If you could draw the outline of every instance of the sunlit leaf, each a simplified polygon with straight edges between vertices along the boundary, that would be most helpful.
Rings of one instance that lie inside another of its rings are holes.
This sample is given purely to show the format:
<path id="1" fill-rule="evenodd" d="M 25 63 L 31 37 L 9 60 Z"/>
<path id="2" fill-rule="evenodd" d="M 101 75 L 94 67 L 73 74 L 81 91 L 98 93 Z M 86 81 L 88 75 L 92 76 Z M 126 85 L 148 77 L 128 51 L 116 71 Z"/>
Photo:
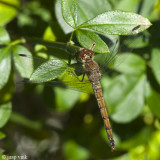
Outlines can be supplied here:
<path id="1" fill-rule="evenodd" d="M 11 61 L 10 52 L 10 48 L 6 47 L 7 48 L 0 49 L 0 78 L 1 76 L 0 81 L 0 90 L 7 82 L 10 74 L 11 66 Z"/>
<path id="2" fill-rule="evenodd" d="M 92 46 L 94 42 L 95 44 L 95 46 L 93 50 L 94 51 L 98 53 L 108 53 L 109 51 L 107 44 L 101 39 L 99 35 L 95 33 L 88 30 L 84 30 L 80 29 L 82 30 L 76 30 L 76 32 L 77 38 L 80 44 L 85 48 L 86 48 L 90 49 Z"/>
<path id="3" fill-rule="evenodd" d="M 45 31 L 43 37 L 44 40 L 55 41 L 56 39 L 56 37 L 53 32 L 51 27 L 49 26 L 48 26 Z"/>
<path id="4" fill-rule="evenodd" d="M 18 12 L 19 0 L 1 0 L 0 3 L 0 18 L 1 16 L 0 21 L 0 25 L 5 25 L 9 22 L 15 17 Z"/>
<path id="5" fill-rule="evenodd" d="M 66 70 L 64 70 L 63 74 L 58 75 L 58 80 L 54 81 L 55 80 L 51 81 L 53 80 L 47 82 L 47 84 L 55 86 L 60 86 L 58 85 L 62 86 L 67 85 L 65 86 L 70 88 L 70 89 L 82 92 L 93 94 L 93 90 L 92 85 L 88 79 L 87 75 L 85 73 L 84 79 L 83 76 L 83 74 L 79 75 L 78 75 L 75 73 L 79 71 L 76 71 L 76 68 L 78 68 L 81 72 L 82 70 L 80 69 L 82 68 L 77 65 L 77 67 L 76 67 L 74 63 L 73 65 L 69 66 L 66 67 Z M 83 82 L 82 80 L 81 82 L 82 79 L 83 78 Z M 70 92 L 69 90 L 68 92 Z"/>
<path id="6" fill-rule="evenodd" d="M 152 61 L 152 66 L 153 72 L 156 78 L 160 85 L 160 64 L 158 60 L 160 59 L 160 49 L 156 48 L 154 48 L 152 52 L 152 57 L 151 61 L 152 59 L 151 63 Z"/>
<path id="7" fill-rule="evenodd" d="M 110 12 L 105 12 L 86 22 L 79 26 L 77 27 L 80 28 L 88 28 L 101 33 L 106 34 L 117 35 L 115 34 L 122 35 L 136 34 L 145 30 L 149 27 L 151 26 L 151 24 L 147 18 L 142 17 L 142 16 L 135 13 L 126 12 L 122 11 L 108 11 Z"/>
<path id="8" fill-rule="evenodd" d="M 111 10 L 111 6 L 109 2 L 106 0 L 100 0 L 102 1 L 96 0 L 86 0 L 88 1 L 82 0 L 62 0 L 62 13 L 63 17 L 66 22 L 67 23 L 74 28 L 79 25 L 100 14 L 106 11 Z"/>
<path id="9" fill-rule="evenodd" d="M 0 44 L 8 44 L 10 42 L 10 38 L 9 35 L 6 30 L 2 27 L 0 27 Z"/>
<path id="10" fill-rule="evenodd" d="M 6 135 L 2 132 L 0 130 L 0 140 L 6 137 Z"/>
<path id="11" fill-rule="evenodd" d="M 147 151 L 149 159 L 159 159 L 160 157 L 159 153 L 160 147 L 160 131 L 159 130 L 155 130 L 157 131 L 153 132 L 152 137 L 149 141 L 148 148 L 150 150 Z M 143 156 L 146 157 L 146 154 Z"/>
<path id="12" fill-rule="evenodd" d="M 64 20 L 65 18 L 66 23 L 68 23 L 72 28 L 73 26 L 73 28 L 77 26 L 77 4 L 76 0 L 62 0 L 62 13 Z"/>
<path id="13" fill-rule="evenodd" d="M 63 151 L 64 149 L 64 155 L 66 160 L 76 159 L 81 160 L 87 160 L 89 156 L 89 154 L 90 154 L 88 150 L 82 146 L 79 145 L 73 141 L 68 141 L 68 142 L 64 144 Z"/>
<path id="14" fill-rule="evenodd" d="M 66 70 L 67 64 L 64 62 L 60 60 L 52 60 L 48 61 L 39 66 L 33 73 L 30 78 L 31 81 L 36 83 L 37 82 L 46 82 L 52 80 L 53 80 L 59 76 Z"/>
<path id="15" fill-rule="evenodd" d="M 73 31 L 73 28 L 65 22 L 65 21 L 62 15 L 61 8 L 61 0 L 56 0 L 55 5 L 55 15 L 60 26 L 64 33 L 67 34 Z"/>
<path id="16" fill-rule="evenodd" d="M 84 79 L 83 76 L 84 71 L 82 67 L 81 69 L 82 65 L 80 68 L 79 64 L 77 65 L 78 64 L 74 64 L 70 66 L 59 78 L 63 83 L 73 89 L 77 89 L 76 90 L 88 93 L 93 94 L 93 90 L 92 85 L 88 79 L 87 75 L 85 73 L 85 75 Z M 76 72 L 80 72 L 79 73 L 81 72 L 81 75 L 77 75 Z M 82 79 L 83 78 L 83 82 L 82 80 L 81 82 Z"/>
<path id="17" fill-rule="evenodd" d="M 34 68 L 33 63 L 33 59 L 31 58 L 27 58 L 26 56 L 32 56 L 32 55 L 29 50 L 24 47 L 20 45 L 17 45 L 12 48 L 13 53 L 14 63 L 16 67 L 16 68 L 19 72 L 22 77 L 25 78 L 29 78 L 31 74 L 32 73 Z M 24 57 L 25 56 L 19 56 L 19 54 L 27 55 Z"/>
<path id="18" fill-rule="evenodd" d="M 6 123 L 10 117 L 12 106 L 10 102 L 3 104 L 0 105 L 0 128 L 2 128 Z"/>
<path id="19" fill-rule="evenodd" d="M 79 6 L 78 9 L 78 17 L 77 22 L 78 20 L 78 25 L 83 23 L 88 20 L 94 17 L 99 14 L 112 9 L 112 8 L 108 0 L 100 0 L 102 1 L 96 0 L 78 0 L 77 2 Z M 57 19 L 57 20 L 59 23 L 59 24 L 63 30 L 64 33 L 67 34 L 73 31 L 73 28 L 66 24 L 63 17 L 62 18 L 61 7 L 61 0 L 56 0 L 55 7 L 55 12 Z M 63 13 L 63 10 L 62 11 Z"/>

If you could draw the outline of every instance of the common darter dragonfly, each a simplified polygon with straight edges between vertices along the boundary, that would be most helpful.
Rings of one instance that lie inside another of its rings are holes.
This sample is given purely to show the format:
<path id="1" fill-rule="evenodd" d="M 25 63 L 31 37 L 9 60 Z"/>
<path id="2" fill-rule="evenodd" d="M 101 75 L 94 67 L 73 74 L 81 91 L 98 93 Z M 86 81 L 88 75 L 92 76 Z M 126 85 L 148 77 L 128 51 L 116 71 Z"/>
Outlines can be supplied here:
<path id="1" fill-rule="evenodd" d="M 102 90 L 100 82 L 102 74 L 101 73 L 101 68 L 105 68 L 106 68 L 106 64 L 104 64 L 100 67 L 94 59 L 94 54 L 93 49 L 95 44 L 94 43 L 90 49 L 81 48 L 80 51 L 79 56 L 81 63 L 77 63 L 69 65 L 62 61 L 58 60 L 50 60 L 41 64 L 40 66 L 36 68 L 36 70 L 32 73 L 27 82 L 32 83 L 41 83 L 46 82 L 52 85 L 61 83 L 58 81 L 53 80 L 57 78 L 58 78 L 66 85 L 72 88 L 75 88 L 80 90 L 81 91 L 89 92 L 90 93 L 94 92 L 101 114 L 107 134 L 111 149 L 113 151 L 116 149 L 111 127 L 107 110 L 104 100 L 102 92 Z M 113 54 L 113 53 L 116 47 L 117 48 L 119 42 L 120 41 L 116 40 L 113 48 L 111 52 L 112 53 L 108 53 L 107 58 L 103 61 L 106 63 L 110 63 L 110 65 L 114 61 L 118 51 L 117 52 Z M 32 57 L 22 53 L 21 54 L 17 54 L 19 61 L 20 61 L 24 64 L 28 59 L 32 59 Z M 140 26 L 135 26 L 132 30 L 132 32 L 136 31 Z M 50 74 L 51 78 L 46 80 L 45 78 L 46 74 Z M 41 75 L 41 79 L 36 78 Z M 81 75 L 81 79 L 80 80 L 79 75 Z M 58 72 L 59 77 L 57 75 L 57 70 Z M 43 69 L 46 68 L 45 70 Z M 87 76 L 84 75 L 86 74 Z"/>

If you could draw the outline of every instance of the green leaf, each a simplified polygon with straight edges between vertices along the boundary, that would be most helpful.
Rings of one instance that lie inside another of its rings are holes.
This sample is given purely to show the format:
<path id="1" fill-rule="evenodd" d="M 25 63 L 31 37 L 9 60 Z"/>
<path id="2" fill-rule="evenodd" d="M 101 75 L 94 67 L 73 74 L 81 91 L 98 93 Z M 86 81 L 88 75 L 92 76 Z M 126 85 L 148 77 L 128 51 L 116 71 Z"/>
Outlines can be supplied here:
<path id="1" fill-rule="evenodd" d="M 61 0 L 56 0 L 55 5 L 55 15 L 58 22 L 63 31 L 63 33 L 67 34 L 73 32 L 73 28 L 65 22 L 65 21 L 62 15 L 63 10 L 62 9 L 61 4 Z M 63 35 L 62 34 L 58 32 L 62 37 Z"/>
<path id="2" fill-rule="evenodd" d="M 112 80 L 112 81 L 109 85 L 104 88 L 104 96 L 111 112 L 111 118 L 115 121 L 119 123 L 126 123 L 131 121 L 137 117 L 141 112 L 142 109 L 144 105 L 144 86 L 146 79 L 144 75 L 137 76 L 129 75 L 121 75 Z M 107 82 L 102 81 L 102 84 Z"/>
<path id="3" fill-rule="evenodd" d="M 64 19 L 68 25 L 69 25 L 74 28 L 75 27 L 77 26 L 77 4 L 76 0 L 62 0 L 62 14 Z"/>
<path id="4" fill-rule="evenodd" d="M 152 0 L 154 1 L 150 1 L 154 3 L 154 8 L 153 6 L 149 6 L 152 7 L 152 11 L 151 9 L 149 14 L 151 15 L 148 16 L 151 21 L 156 21 L 157 20 L 157 16 L 155 16 L 155 14 L 156 12 L 159 17 L 160 9 L 160 2 L 156 0 Z M 144 6 L 145 13 L 147 10 L 147 13 L 149 8 L 148 6 L 146 10 Z M 143 15 L 143 10 L 142 13 Z M 155 28 L 154 30 L 156 30 Z M 156 1 L 156 2 L 155 3 L 155 1 Z"/>
<path id="5" fill-rule="evenodd" d="M 1 0 L 0 3 L 0 18 L 1 16 L 0 21 L 0 25 L 2 26 L 3 24 L 3 26 L 7 24 L 9 22 L 15 17 L 18 12 L 19 0 L 6 0 L 8 1 L 4 0 Z"/>
<path id="6" fill-rule="evenodd" d="M 89 158 L 89 154 L 90 154 L 88 150 L 85 148 L 79 145 L 73 141 L 68 141 L 68 142 L 64 144 L 63 151 L 64 149 L 64 155 L 66 160 L 77 160 L 75 159 L 82 160 L 87 160 Z"/>
<path id="7" fill-rule="evenodd" d="M 151 137 L 152 133 L 152 129 L 148 127 L 144 127 L 146 128 L 143 128 L 140 132 L 129 139 L 125 141 L 122 142 L 118 147 L 121 149 L 128 150 L 133 148 L 139 145 L 145 144 L 147 143 L 149 138 Z"/>
<path id="8" fill-rule="evenodd" d="M 88 1 L 82 0 L 62 0 L 62 13 L 63 17 L 66 22 L 67 23 L 74 28 L 94 17 L 106 11 L 111 10 L 111 6 L 109 2 L 106 0 L 100 0 L 102 1 L 96 0 L 86 0 Z M 63 20 L 62 22 L 61 20 L 60 24 L 62 23 L 63 26 Z M 59 14 L 57 14 L 58 18 L 59 20 Z M 62 25 L 62 29 L 63 27 Z"/>
<path id="9" fill-rule="evenodd" d="M 85 77 L 83 78 L 83 75 L 84 71 L 82 66 L 79 65 L 81 64 L 73 64 L 69 66 L 68 66 L 67 70 L 59 77 L 59 81 L 60 80 L 66 85 L 70 88 L 75 89 L 79 91 L 88 93 L 93 94 L 93 90 L 92 85 L 88 79 L 87 75 L 85 73 Z M 80 73 L 81 73 L 78 77 L 77 72 Z M 82 77 L 83 79 L 83 80 L 81 83 Z"/>
<path id="10" fill-rule="evenodd" d="M 66 62 L 59 60 L 51 60 L 49 61 L 48 61 L 39 66 L 33 73 L 30 78 L 30 81 L 34 83 L 38 83 L 47 82 L 47 84 L 53 85 L 64 84 L 70 88 L 76 90 L 93 94 L 92 84 L 89 81 L 87 76 L 86 74 L 82 82 L 79 80 L 82 80 L 83 74 L 83 69 L 81 65 L 76 63 L 71 65 L 70 66 L 66 64 Z M 55 79 L 58 78 L 59 80 L 59 82 L 51 81 Z M 81 75 L 77 76 L 77 73 L 75 72 L 81 73 Z"/>
<path id="11" fill-rule="evenodd" d="M 149 33 L 148 32 L 144 32 L 142 37 L 142 34 L 140 34 L 133 36 L 129 36 L 128 38 L 124 39 L 123 43 L 125 43 L 123 44 L 128 46 L 126 47 L 135 48 L 141 48 L 145 47 L 149 45 L 150 37 Z"/>
<path id="12" fill-rule="evenodd" d="M 124 153 L 124 154 L 114 158 L 108 159 L 109 160 L 130 160 L 131 158 L 130 154 L 128 153 Z"/>
<path id="13" fill-rule="evenodd" d="M 160 57 L 160 49 L 158 48 L 154 48 L 152 51 L 152 58 L 151 59 L 153 72 L 159 84 L 160 84 L 160 65 L 159 61 Z"/>
<path id="14" fill-rule="evenodd" d="M 116 7 L 116 9 L 120 10 L 124 10 L 125 7 L 125 11 L 136 12 L 137 11 L 137 7 L 139 3 L 139 0 L 129 0 L 131 1 L 125 0 L 120 0 L 122 1 L 118 1 L 118 2 L 115 7 Z"/>
<path id="15" fill-rule="evenodd" d="M 0 105 L 0 128 L 2 128 L 7 122 L 10 117 L 11 111 L 12 110 L 12 106 L 10 102 L 3 104 Z"/>
<path id="16" fill-rule="evenodd" d="M 56 37 L 53 32 L 51 27 L 49 26 L 48 26 L 45 31 L 43 37 L 44 40 L 55 41 L 56 39 Z"/>
<path id="17" fill-rule="evenodd" d="M 6 137 L 6 135 L 2 132 L 0 130 L 0 140 Z"/>
<path id="18" fill-rule="evenodd" d="M 126 54 L 121 54 L 116 60 L 114 64 L 116 70 L 121 72 L 125 74 L 135 75 L 139 75 L 144 73 L 146 69 L 146 65 L 144 60 L 139 56 L 135 54 L 125 53 Z M 119 65 L 119 62 L 123 62 L 122 61 L 124 62 Z M 118 68 L 117 66 L 118 64 Z"/>
<path id="19" fill-rule="evenodd" d="M 135 13 L 126 12 L 122 11 L 108 11 L 110 12 L 105 12 L 88 21 L 77 27 L 77 29 L 82 28 L 88 28 L 93 30 L 104 34 L 119 35 L 123 35 L 136 34 L 145 30 L 149 27 L 151 26 L 151 24 L 147 18 L 142 17 L 142 16 Z"/>
<path id="20" fill-rule="evenodd" d="M 146 101 L 152 113 L 159 118 L 160 118 L 160 108 L 159 110 L 160 106 L 160 93 L 159 93 L 153 89 L 152 89 L 150 85 L 148 83 L 147 88 L 147 90 Z"/>
<path id="21" fill-rule="evenodd" d="M 30 128 L 36 130 L 40 130 L 42 128 L 42 124 L 40 122 L 29 120 L 31 119 L 28 119 L 22 115 L 18 113 L 14 112 L 12 112 L 10 119 L 11 121 L 17 124 L 19 124 L 28 128 Z"/>
<path id="22" fill-rule="evenodd" d="M 88 30 L 84 30 L 81 29 L 77 30 L 76 31 L 77 38 L 79 42 L 84 48 L 88 48 L 89 49 L 91 48 L 93 43 L 95 43 L 96 44 L 93 50 L 94 52 L 101 53 L 108 53 L 109 51 L 109 49 L 106 43 L 100 38 L 98 34 L 95 33 Z"/>
<path id="23" fill-rule="evenodd" d="M 83 13 L 79 14 L 84 16 L 83 17 L 86 17 L 85 21 L 90 19 L 98 15 L 99 14 L 100 14 L 107 11 L 112 10 L 112 7 L 109 1 L 107 0 L 86 0 L 88 1 L 84 0 L 77 0 L 78 4 L 80 9 L 78 11 Z M 78 15 L 78 19 L 82 18 L 79 16 Z M 82 24 L 82 21 L 81 22 Z"/>
<path id="24" fill-rule="evenodd" d="M 0 77 L 1 75 L 0 80 L 0 90 L 7 82 L 10 74 L 11 66 L 11 61 L 10 52 L 10 48 L 6 47 L 7 48 L 0 49 Z"/>
<path id="25" fill-rule="evenodd" d="M 0 26 L 0 44 L 8 44 L 10 42 L 10 38 L 8 33 L 4 28 Z"/>
<path id="26" fill-rule="evenodd" d="M 44 46 L 60 50 L 71 55 L 75 56 L 75 53 L 79 52 L 80 48 L 79 46 L 74 45 L 72 41 L 69 41 L 68 43 L 53 41 L 55 42 L 51 41 L 46 41 L 36 38 L 27 38 L 27 41 L 31 43 L 44 45 Z"/>
<path id="27" fill-rule="evenodd" d="M 22 77 L 27 78 L 29 78 L 30 77 L 32 73 L 34 68 L 33 63 L 32 55 L 28 49 L 20 45 L 17 45 L 12 48 L 12 49 L 14 61 L 15 66 L 18 71 Z M 29 56 L 27 57 L 20 56 L 19 54 L 23 54 L 27 56 Z M 29 57 L 30 57 L 31 58 L 27 58 Z"/>
<path id="28" fill-rule="evenodd" d="M 146 1 L 143 1 L 141 9 L 139 14 L 140 14 L 144 16 L 149 18 L 150 20 L 149 14 L 150 16 L 151 10 L 152 12 L 155 7 L 155 4 L 157 0 L 151 0 L 153 1 L 148 0 L 144 0 Z"/>
<path id="29" fill-rule="evenodd" d="M 33 73 L 30 78 L 31 81 L 36 83 L 39 82 L 45 82 L 53 80 L 59 76 L 66 70 L 67 64 L 64 62 L 60 60 L 51 60 L 49 61 L 48 61 L 39 66 Z"/>
<path id="30" fill-rule="evenodd" d="M 13 72 L 11 72 L 7 83 L 0 91 L 0 104 L 10 101 L 12 99 L 15 89 L 14 76 Z"/>
<path id="31" fill-rule="evenodd" d="M 55 88 L 55 91 L 56 95 L 55 93 L 56 97 L 55 95 L 56 105 L 56 110 L 59 111 L 67 111 L 71 109 L 72 107 L 73 109 L 73 107 L 79 99 L 80 98 L 80 94 L 82 93 L 75 91 L 74 91 L 70 89 L 59 88 Z M 70 99 L 69 101 L 67 100 Z M 71 97 L 73 98 L 70 98 Z"/>

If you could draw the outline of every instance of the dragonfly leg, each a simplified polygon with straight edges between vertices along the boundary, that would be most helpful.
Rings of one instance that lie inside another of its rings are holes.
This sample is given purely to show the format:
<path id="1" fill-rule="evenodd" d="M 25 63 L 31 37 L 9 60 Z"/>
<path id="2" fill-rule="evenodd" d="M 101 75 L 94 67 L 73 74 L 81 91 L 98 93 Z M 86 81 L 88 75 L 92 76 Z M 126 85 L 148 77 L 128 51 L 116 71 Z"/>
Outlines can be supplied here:
<path id="1" fill-rule="evenodd" d="M 83 74 L 83 76 L 81 80 L 80 80 L 76 74 L 74 72 L 70 71 L 77 79 L 78 81 L 83 82 L 85 75 L 85 73 L 82 73 L 81 76 Z"/>
<path id="2" fill-rule="evenodd" d="M 80 82 L 83 82 L 85 75 L 85 73 L 83 73 L 82 81 L 81 79 Z"/>

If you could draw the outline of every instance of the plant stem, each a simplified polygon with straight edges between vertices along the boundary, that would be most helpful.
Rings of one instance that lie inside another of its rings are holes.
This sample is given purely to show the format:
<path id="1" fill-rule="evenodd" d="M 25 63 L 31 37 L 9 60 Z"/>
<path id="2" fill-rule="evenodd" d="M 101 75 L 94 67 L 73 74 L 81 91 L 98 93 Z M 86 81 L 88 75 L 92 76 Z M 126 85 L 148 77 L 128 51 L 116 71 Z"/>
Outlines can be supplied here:
<path id="1" fill-rule="evenodd" d="M 23 38 L 19 39 L 16 39 L 18 40 L 12 41 L 9 45 L 9 46 L 13 46 L 21 43 L 26 43 L 26 40 Z"/>
<path id="2" fill-rule="evenodd" d="M 73 31 L 70 37 L 70 41 L 72 41 L 74 33 L 74 31 Z"/>

